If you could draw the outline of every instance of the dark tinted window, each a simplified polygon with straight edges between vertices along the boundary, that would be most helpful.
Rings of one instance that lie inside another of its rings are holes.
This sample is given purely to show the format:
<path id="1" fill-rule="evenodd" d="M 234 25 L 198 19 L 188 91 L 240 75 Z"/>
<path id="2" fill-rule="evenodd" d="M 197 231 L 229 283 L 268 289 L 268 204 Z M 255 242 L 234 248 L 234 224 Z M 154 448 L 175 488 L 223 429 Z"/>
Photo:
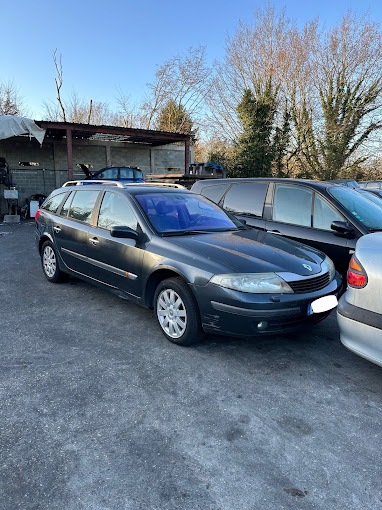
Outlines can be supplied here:
<path id="1" fill-rule="evenodd" d="M 41 208 L 50 212 L 51 212 L 55 213 L 57 210 L 62 201 L 65 194 L 66 193 L 60 193 L 47 200 L 42 206 Z"/>
<path id="2" fill-rule="evenodd" d="M 196 194 L 186 193 L 181 191 L 174 193 L 149 193 L 135 196 L 142 207 L 148 218 L 156 230 L 163 233 L 167 232 L 186 231 L 198 231 L 211 232 L 218 231 L 235 230 L 239 224 L 239 221 L 229 218 L 225 212 L 215 204 L 201 196 Z M 233 222 L 237 221 L 237 225 Z"/>
<path id="3" fill-rule="evenodd" d="M 313 192 L 310 190 L 301 186 L 286 185 L 277 183 L 274 197 L 273 214 L 273 220 L 297 225 L 311 227 L 311 213 Z"/>
<path id="4" fill-rule="evenodd" d="M 120 168 L 120 178 L 126 178 L 133 179 L 134 177 L 134 169 L 130 168 L 122 167 L 124 168 Z"/>
<path id="5" fill-rule="evenodd" d="M 113 226 L 127 226 L 135 230 L 137 229 L 137 220 L 130 206 L 124 198 L 116 193 L 106 192 L 102 201 L 98 221 L 98 226 L 108 230 Z"/>
<path id="6" fill-rule="evenodd" d="M 97 174 L 96 178 L 103 179 L 117 179 L 118 177 L 118 168 L 109 168 L 98 174 Z"/>
<path id="7" fill-rule="evenodd" d="M 70 192 L 62 207 L 60 212 L 60 216 L 67 216 L 70 206 L 72 199 L 74 195 L 74 192 Z"/>
<path id="8" fill-rule="evenodd" d="M 201 190 L 200 194 L 211 200 L 216 203 L 220 203 L 219 202 L 227 189 L 229 185 L 230 184 L 220 184 L 218 185 L 206 186 Z"/>
<path id="9" fill-rule="evenodd" d="M 91 190 L 79 190 L 81 191 L 76 191 L 72 202 L 70 208 L 68 217 L 87 223 L 90 223 L 90 221 L 93 209 L 99 193 L 99 191 Z"/>
<path id="10" fill-rule="evenodd" d="M 262 216 L 265 197 L 268 185 L 267 183 L 255 183 L 245 182 L 247 183 L 234 184 L 229 190 L 224 199 L 223 207 L 228 211 L 235 214 L 243 214 L 253 216 Z"/>

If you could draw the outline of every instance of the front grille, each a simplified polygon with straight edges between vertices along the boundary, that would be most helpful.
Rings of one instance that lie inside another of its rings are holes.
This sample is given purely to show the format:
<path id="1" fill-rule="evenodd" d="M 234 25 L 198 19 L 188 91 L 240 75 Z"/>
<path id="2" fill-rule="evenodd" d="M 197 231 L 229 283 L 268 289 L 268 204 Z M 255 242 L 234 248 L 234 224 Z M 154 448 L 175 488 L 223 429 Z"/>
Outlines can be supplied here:
<path id="1" fill-rule="evenodd" d="M 308 293 L 317 291 L 322 289 L 326 287 L 330 282 L 330 276 L 329 272 L 325 273 L 325 274 L 315 277 L 306 278 L 298 281 L 291 282 L 287 282 L 292 289 L 296 293 Z"/>

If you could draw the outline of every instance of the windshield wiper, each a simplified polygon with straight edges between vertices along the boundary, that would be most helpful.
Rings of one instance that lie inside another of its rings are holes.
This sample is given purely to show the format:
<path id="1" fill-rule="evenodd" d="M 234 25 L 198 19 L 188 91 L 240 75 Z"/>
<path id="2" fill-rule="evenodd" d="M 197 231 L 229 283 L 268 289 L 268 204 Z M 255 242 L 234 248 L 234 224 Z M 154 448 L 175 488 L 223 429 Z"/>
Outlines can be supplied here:
<path id="1" fill-rule="evenodd" d="M 208 234 L 212 233 L 211 231 L 199 230 L 177 230 L 179 231 L 175 231 L 163 232 L 162 235 L 165 236 L 178 236 L 183 235 L 202 234 Z"/>
<path id="2" fill-rule="evenodd" d="M 369 228 L 370 232 L 381 232 L 382 230 L 382 228 Z"/>
<path id="3" fill-rule="evenodd" d="M 231 228 L 216 230 L 183 230 L 164 232 L 161 234 L 164 236 L 172 236 L 189 235 L 202 234 L 206 234 L 221 233 L 229 231 L 236 231 L 242 228 L 238 227 L 236 228 Z"/>

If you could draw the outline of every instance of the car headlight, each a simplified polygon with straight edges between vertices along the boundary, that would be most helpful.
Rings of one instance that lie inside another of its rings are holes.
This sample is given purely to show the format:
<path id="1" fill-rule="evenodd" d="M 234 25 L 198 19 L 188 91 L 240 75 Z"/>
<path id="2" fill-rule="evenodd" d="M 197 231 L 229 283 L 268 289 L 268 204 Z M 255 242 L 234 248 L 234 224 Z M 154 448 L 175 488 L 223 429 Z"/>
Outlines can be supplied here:
<path id="1" fill-rule="evenodd" d="M 329 270 L 330 280 L 331 281 L 334 279 L 336 271 L 334 264 L 331 259 L 327 256 L 325 256 L 324 262 L 327 266 Z"/>
<path id="2" fill-rule="evenodd" d="M 293 291 L 289 285 L 280 277 L 275 273 L 238 273 L 236 274 L 219 274 L 212 277 L 210 282 L 220 286 L 226 288 L 242 292 L 251 293 L 293 293 Z"/>

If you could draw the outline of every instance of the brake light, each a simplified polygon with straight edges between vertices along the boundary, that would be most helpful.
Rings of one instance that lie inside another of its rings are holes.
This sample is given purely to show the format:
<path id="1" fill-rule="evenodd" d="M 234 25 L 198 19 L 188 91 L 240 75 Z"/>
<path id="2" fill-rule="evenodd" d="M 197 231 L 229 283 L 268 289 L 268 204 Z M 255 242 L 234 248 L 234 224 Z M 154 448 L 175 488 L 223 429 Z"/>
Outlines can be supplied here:
<path id="1" fill-rule="evenodd" d="M 347 274 L 347 281 L 350 286 L 359 288 L 364 287 L 367 283 L 367 274 L 362 266 L 353 255 L 349 264 L 349 268 Z"/>
<path id="2" fill-rule="evenodd" d="M 38 209 L 35 215 L 35 222 L 37 221 L 39 214 L 40 216 L 41 210 L 42 209 Z"/>

